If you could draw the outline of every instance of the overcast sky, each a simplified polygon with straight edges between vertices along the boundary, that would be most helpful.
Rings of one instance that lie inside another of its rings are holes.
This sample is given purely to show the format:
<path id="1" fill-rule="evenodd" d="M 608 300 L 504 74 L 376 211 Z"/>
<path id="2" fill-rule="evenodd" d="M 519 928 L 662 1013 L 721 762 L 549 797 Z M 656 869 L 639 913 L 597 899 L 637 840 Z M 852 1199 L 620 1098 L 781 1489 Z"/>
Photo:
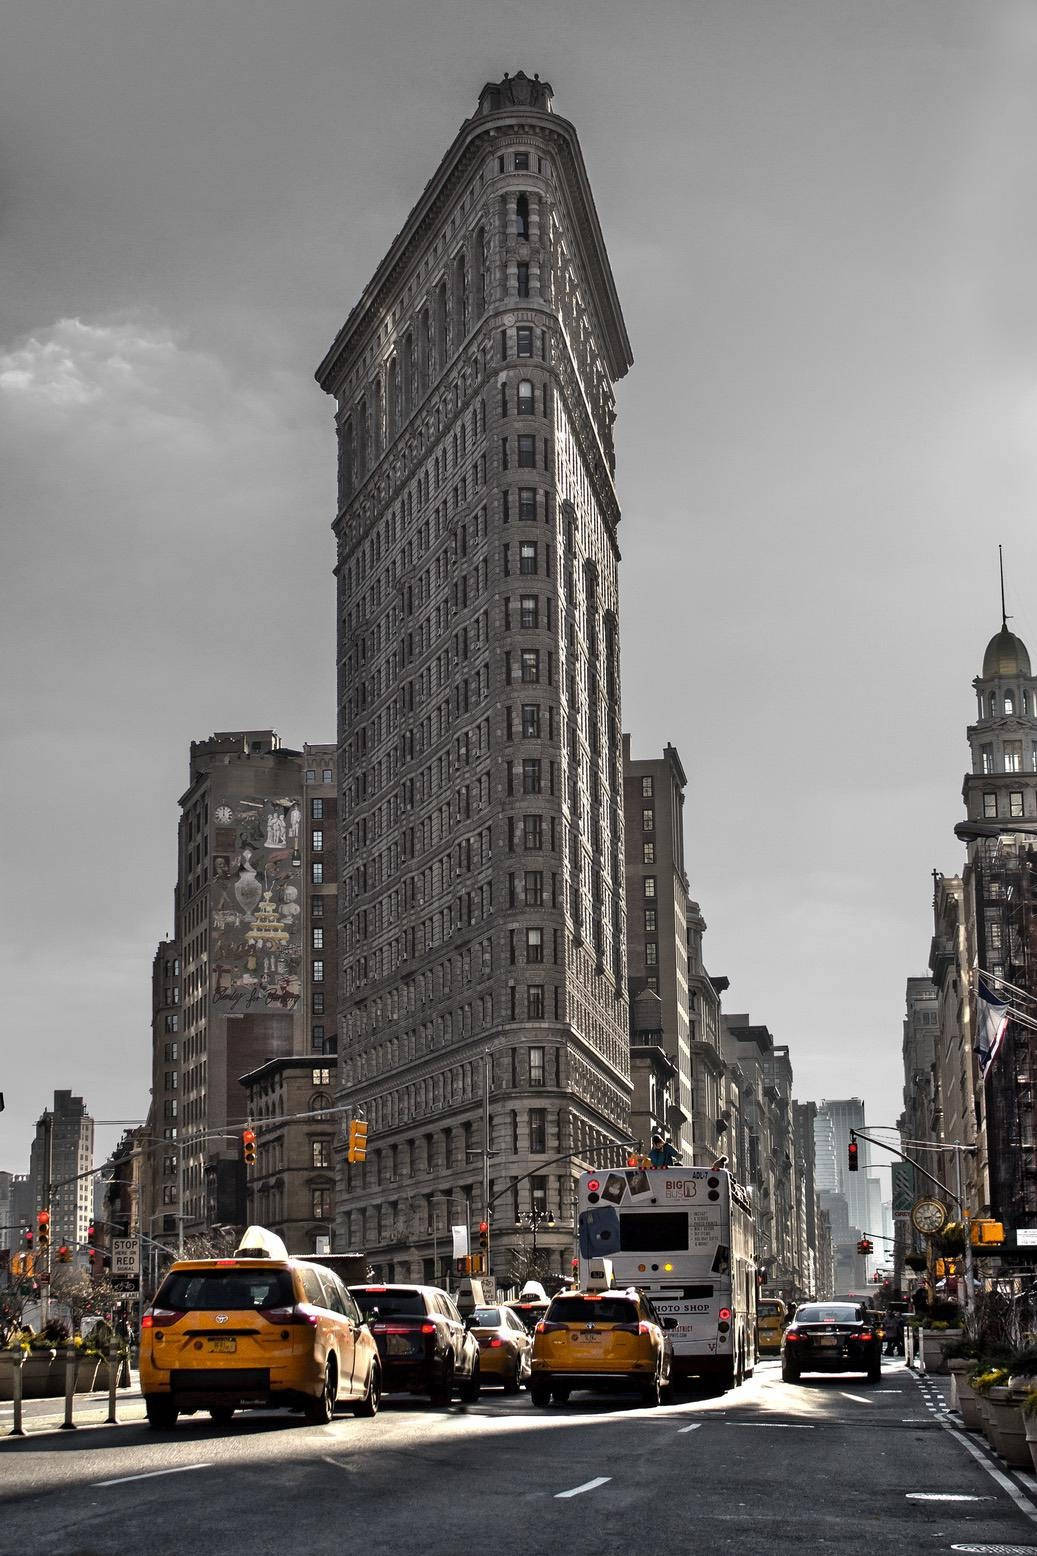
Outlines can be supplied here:
<path id="1" fill-rule="evenodd" d="M 1008 611 L 1036 651 L 1037 619 L 1030 598 L 1037 505 L 1037 0 L 641 0 L 508 1 L 192 0 L 3 0 L 0 78 L 0 451 L 4 693 L 3 1047 L 0 1167 L 24 1172 L 33 1122 L 57 1085 L 81 1092 L 97 1119 L 142 1119 L 148 1105 L 151 954 L 171 928 L 178 796 L 188 784 L 188 743 L 221 728 L 275 726 L 287 744 L 334 739 L 333 427 L 312 372 L 488 78 L 538 70 L 580 133 L 636 360 L 619 393 L 624 723 L 642 757 L 673 741 L 688 772 L 687 869 L 708 923 L 708 968 L 731 978 L 727 1009 L 748 1011 L 791 1048 L 800 1098 L 863 1094 L 876 1123 L 898 1116 L 905 977 L 927 971 L 933 867 L 954 872 L 973 678 L 999 618 L 996 543 L 1006 545 Z"/>

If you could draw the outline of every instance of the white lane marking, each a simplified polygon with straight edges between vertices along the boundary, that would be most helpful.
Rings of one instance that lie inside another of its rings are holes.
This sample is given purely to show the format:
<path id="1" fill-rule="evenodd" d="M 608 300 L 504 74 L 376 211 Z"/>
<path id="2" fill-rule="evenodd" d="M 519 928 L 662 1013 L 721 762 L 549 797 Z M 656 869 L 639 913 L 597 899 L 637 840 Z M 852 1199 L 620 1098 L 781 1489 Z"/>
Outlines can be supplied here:
<path id="1" fill-rule="evenodd" d="M 840 1396 L 857 1402 L 871 1404 L 872 1400 L 868 1397 L 860 1396 L 843 1391 L 840 1391 Z"/>
<path id="2" fill-rule="evenodd" d="M 703 1423 L 697 1422 L 679 1429 L 678 1435 L 680 1435 L 692 1432 L 700 1428 Z"/>
<path id="3" fill-rule="evenodd" d="M 996 1500 L 992 1497 L 972 1495 L 968 1494 L 932 1492 L 915 1492 L 906 1494 L 906 1499 L 933 1502 L 974 1502 Z"/>
<path id="4" fill-rule="evenodd" d="M 735 1422 L 728 1421 L 724 1423 L 729 1426 L 736 1427 L 773 1428 L 785 1429 L 814 1430 L 815 1426 L 811 1424 L 755 1421 Z"/>
<path id="5" fill-rule="evenodd" d="M 898 1395 L 903 1393 L 905 1391 L 898 1389 L 881 1389 L 876 1391 L 876 1393 L 886 1395 Z"/>
<path id="6" fill-rule="evenodd" d="M 180 1473 L 211 1467 L 213 1461 L 207 1461 L 202 1463 L 180 1466 L 92 1483 L 93 1487 L 107 1487 L 171 1474 Z"/>
<path id="7" fill-rule="evenodd" d="M 555 1495 L 555 1499 L 565 1499 L 573 1497 L 596 1488 L 609 1482 L 612 1477 L 597 1477 L 576 1487 Z"/>
<path id="8" fill-rule="evenodd" d="M 326 1455 L 321 1455 L 322 1460 L 330 1465 L 348 1472 L 352 1472 L 352 1466 L 348 1464 Z"/>
<path id="9" fill-rule="evenodd" d="M 934 1412 L 934 1417 L 945 1431 L 961 1444 L 965 1449 L 1002 1489 L 1006 1491 L 1020 1510 L 1032 1523 L 1037 1524 L 1037 1505 L 1018 1488 L 1016 1484 L 989 1461 L 983 1452 L 948 1420 Z"/>

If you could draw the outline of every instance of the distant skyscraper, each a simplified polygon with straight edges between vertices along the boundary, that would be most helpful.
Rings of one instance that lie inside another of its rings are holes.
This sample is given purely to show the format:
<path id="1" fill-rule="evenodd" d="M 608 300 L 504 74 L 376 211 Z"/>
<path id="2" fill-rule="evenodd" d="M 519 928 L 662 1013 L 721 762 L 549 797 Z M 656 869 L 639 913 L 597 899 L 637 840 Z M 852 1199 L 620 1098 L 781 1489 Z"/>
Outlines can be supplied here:
<path id="1" fill-rule="evenodd" d="M 340 1236 L 373 1252 L 382 1273 L 413 1276 L 430 1269 L 443 1224 L 481 1216 L 483 1054 L 490 1049 L 495 1249 L 524 1248 L 529 1216 L 572 1217 L 572 1173 L 629 1130 L 629 1040 L 625 952 L 617 524 L 613 442 L 614 385 L 632 362 L 625 328 L 575 128 L 553 111 L 551 87 L 521 73 L 486 86 L 320 366 L 317 381 L 336 400 L 338 443 L 339 752 L 343 831 L 340 1078 L 342 1097 L 367 1110 L 370 1160 L 341 1184 Z M 537 1243 L 559 1271 L 570 1269 L 572 1228 L 540 1226 Z"/>
<path id="2" fill-rule="evenodd" d="M 821 1142 L 827 1157 L 830 1150 L 834 1155 L 835 1184 L 833 1192 L 843 1195 L 847 1202 L 850 1225 L 863 1231 L 868 1229 L 870 1194 L 868 1186 L 869 1147 L 867 1141 L 859 1140 L 858 1171 L 852 1174 L 848 1169 L 848 1148 L 851 1131 L 865 1128 L 865 1104 L 858 1098 L 825 1100 L 820 1104 L 815 1125 L 815 1136 L 819 1143 L 818 1160 L 819 1188 L 827 1187 L 829 1169 L 827 1159 L 823 1171 L 826 1182 L 821 1183 Z"/>
<path id="3" fill-rule="evenodd" d="M 52 1252 L 63 1243 L 74 1249 L 86 1244 L 87 1233 L 93 1210 L 93 1182 L 89 1175 L 93 1167 L 94 1121 L 87 1112 L 82 1097 L 73 1096 L 71 1092 L 56 1090 L 52 1108 L 45 1111 L 38 1120 L 30 1154 L 30 1176 L 34 1211 L 28 1224 L 35 1233 L 37 1212 L 48 1207 L 51 1215 L 50 1232 Z"/>

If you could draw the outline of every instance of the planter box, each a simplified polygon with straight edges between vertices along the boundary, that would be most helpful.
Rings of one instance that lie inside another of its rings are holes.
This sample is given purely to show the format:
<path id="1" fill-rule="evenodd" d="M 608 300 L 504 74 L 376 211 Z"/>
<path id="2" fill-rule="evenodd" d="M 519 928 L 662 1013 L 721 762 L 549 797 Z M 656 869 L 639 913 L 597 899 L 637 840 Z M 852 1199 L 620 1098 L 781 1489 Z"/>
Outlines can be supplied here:
<path id="1" fill-rule="evenodd" d="M 1037 1416 L 1026 1416 L 1024 1419 L 1027 1445 L 1030 1455 L 1033 1473 L 1037 1475 Z"/>
<path id="2" fill-rule="evenodd" d="M 998 1453 L 1013 1467 L 1029 1468 L 1031 1462 L 1021 1404 L 1012 1399 L 1008 1386 L 991 1389 L 988 1401 L 988 1411 L 991 1425 L 993 1445 Z"/>
<path id="3" fill-rule="evenodd" d="M 947 1362 L 947 1368 L 951 1378 L 950 1409 L 955 1410 L 960 1410 L 960 1400 L 959 1379 L 965 1378 L 973 1366 L 972 1360 L 965 1358 L 956 1358 Z"/>
<path id="4" fill-rule="evenodd" d="M 962 1372 L 956 1376 L 958 1406 L 966 1428 L 973 1431 L 982 1431 L 983 1427 L 979 1396 L 977 1396 L 969 1383 L 966 1372 Z"/>
<path id="5" fill-rule="evenodd" d="M 64 1397 L 66 1382 L 66 1359 L 60 1352 L 53 1356 L 48 1352 L 29 1353 L 22 1367 L 22 1398 Z M 107 1359 L 89 1354 L 78 1356 L 75 1389 L 76 1394 L 107 1390 L 109 1386 L 109 1375 Z M 13 1379 L 14 1365 L 9 1353 L 0 1352 L 0 1400 L 13 1400 Z"/>
<path id="6" fill-rule="evenodd" d="M 963 1338 L 963 1332 L 959 1329 L 950 1329 L 938 1331 L 922 1329 L 920 1333 L 920 1346 L 923 1370 L 930 1373 L 947 1374 L 948 1365 L 945 1359 L 945 1352 L 948 1347 L 957 1343 Z"/>

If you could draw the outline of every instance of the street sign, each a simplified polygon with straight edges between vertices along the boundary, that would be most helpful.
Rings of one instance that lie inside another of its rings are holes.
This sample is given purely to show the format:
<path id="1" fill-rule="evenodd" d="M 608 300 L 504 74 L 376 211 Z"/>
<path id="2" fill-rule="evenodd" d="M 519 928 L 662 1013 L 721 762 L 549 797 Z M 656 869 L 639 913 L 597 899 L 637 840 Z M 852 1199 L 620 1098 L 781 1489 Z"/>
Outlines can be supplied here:
<path id="1" fill-rule="evenodd" d="M 331 1240 L 330 1236 L 324 1235 L 318 1235 L 315 1239 L 315 1254 L 328 1256 L 331 1252 Z"/>
<path id="2" fill-rule="evenodd" d="M 1037 1246 L 1037 1228 L 1017 1228 L 1016 1237 L 1017 1246 Z"/>
<path id="3" fill-rule="evenodd" d="M 483 1300 L 486 1305 L 492 1305 L 496 1303 L 497 1299 L 497 1291 L 496 1278 L 488 1275 L 482 1275 L 479 1279 L 479 1284 L 482 1291 Z"/>
<path id="4" fill-rule="evenodd" d="M 466 1225 L 452 1225 L 451 1229 L 454 1260 L 462 1259 L 468 1256 L 470 1251 L 468 1229 Z"/>
<path id="5" fill-rule="evenodd" d="M 111 1272 L 113 1276 L 138 1276 L 140 1270 L 137 1238 L 113 1238 L 111 1245 Z"/>

